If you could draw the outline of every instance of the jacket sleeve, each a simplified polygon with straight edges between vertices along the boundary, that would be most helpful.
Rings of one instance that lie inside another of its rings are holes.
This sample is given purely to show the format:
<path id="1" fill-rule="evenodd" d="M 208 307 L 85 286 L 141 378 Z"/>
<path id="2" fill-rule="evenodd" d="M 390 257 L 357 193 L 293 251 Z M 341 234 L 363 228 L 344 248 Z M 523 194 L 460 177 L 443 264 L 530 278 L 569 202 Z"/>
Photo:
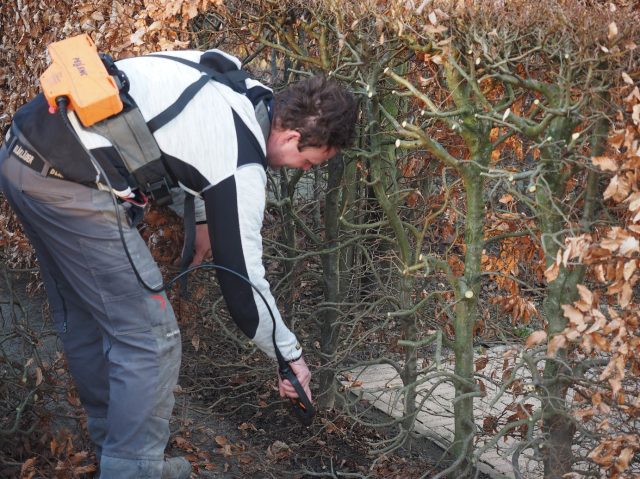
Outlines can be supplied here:
<path id="1" fill-rule="evenodd" d="M 289 361 L 297 359 L 301 356 L 302 350 L 294 334 L 286 327 L 279 313 L 265 276 L 265 271 L 262 261 L 262 242 L 261 231 L 265 205 L 265 194 L 266 176 L 262 167 L 256 163 L 238 169 L 234 175 L 207 189 L 203 192 L 214 261 L 217 264 L 230 269 L 248 278 L 258 291 L 244 281 L 232 274 L 224 271 L 216 271 L 224 298 L 232 317 L 244 333 L 255 342 L 258 347 L 271 357 L 275 357 L 272 335 L 275 327 L 275 339 L 277 346 L 285 360 Z"/>

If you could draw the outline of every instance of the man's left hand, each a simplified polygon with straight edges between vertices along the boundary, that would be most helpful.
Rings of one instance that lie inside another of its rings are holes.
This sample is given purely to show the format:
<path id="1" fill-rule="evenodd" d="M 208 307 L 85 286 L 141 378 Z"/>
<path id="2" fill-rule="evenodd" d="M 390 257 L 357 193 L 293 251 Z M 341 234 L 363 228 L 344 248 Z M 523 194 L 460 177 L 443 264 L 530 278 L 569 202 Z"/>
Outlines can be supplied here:
<path id="1" fill-rule="evenodd" d="M 205 260 L 211 260 L 211 242 L 210 242 L 208 226 L 206 223 L 196 225 L 196 234 L 194 244 L 194 256 L 192 261 L 190 267 L 196 266 L 200 264 Z"/>

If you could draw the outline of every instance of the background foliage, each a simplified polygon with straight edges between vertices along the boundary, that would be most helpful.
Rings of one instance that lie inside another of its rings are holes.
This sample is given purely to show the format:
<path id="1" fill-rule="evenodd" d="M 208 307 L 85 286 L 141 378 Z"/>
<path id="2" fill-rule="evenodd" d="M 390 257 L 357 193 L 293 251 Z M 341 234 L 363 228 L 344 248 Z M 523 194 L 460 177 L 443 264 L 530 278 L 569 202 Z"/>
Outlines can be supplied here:
<path id="1" fill-rule="evenodd" d="M 244 60 L 248 69 L 278 89 L 304 75 L 323 72 L 345 82 L 359 98 L 361 109 L 357 144 L 323 168 L 305 174 L 285 171 L 270 177 L 269 205 L 265 223 L 265 264 L 285 317 L 303 340 L 316 377 L 315 393 L 323 414 L 311 437 L 293 435 L 297 449 L 270 448 L 271 458 L 291 473 L 322 476 L 326 459 L 331 457 L 332 477 L 395 477 L 471 476 L 485 453 L 508 439 L 516 477 L 522 464 L 537 464 L 545 477 L 609 476 L 630 478 L 640 473 L 638 423 L 640 320 L 638 313 L 640 106 L 637 21 L 640 13 L 634 2 L 547 0 L 488 1 L 259 1 L 252 2 L 158 1 L 59 2 L 54 9 L 28 1 L 1 4 L 0 121 L 5 128 L 16 109 L 37 91 L 37 78 L 46 66 L 45 44 L 82 31 L 90 33 L 100 48 L 120 58 L 152 51 L 190 47 L 226 49 Z M 205 402 L 211 414 L 256 413 L 240 427 L 254 435 L 273 393 L 264 386 L 273 373 L 229 322 L 209 275 L 196 277 L 192 299 L 173 298 L 186 341 L 181 384 L 188 399 Z M 0 344 L 17 345 L 3 349 L 2 407 L 9 411 L 0 431 L 0 446 L 20 436 L 24 447 L 1 456 L 21 467 L 23 477 L 55 466 L 61 475 L 89 472 L 92 465 L 80 434 L 39 436 L 33 432 L 51 419 L 50 408 L 61 393 L 73 400 L 59 356 L 40 357 L 47 335 L 18 320 L 13 299 Z M 407 463 L 406 447 L 415 444 L 415 422 L 430 394 L 443 383 L 454 387 L 455 439 L 446 455 Z M 404 414 L 395 419 L 372 417 L 370 404 L 353 394 L 362 384 L 354 370 L 370 364 L 389 365 L 400 380 L 394 388 Z M 178 254 L 181 233 L 174 217 L 152 208 L 141 231 L 167 275 Z M 34 267 L 33 256 L 5 204 L 1 220 L 5 276 Z M 368 461 L 332 462 L 347 450 L 327 450 L 327 437 L 343 437 L 345 447 L 368 449 Z M 493 402 L 511 397 L 501 415 L 485 415 L 481 427 L 473 424 L 479 402 L 489 391 Z M 504 362 L 497 376 L 486 374 L 487 350 L 504 347 Z M 237 457 L 246 457 L 244 449 L 218 437 L 216 444 Z M 356 429 L 364 440 L 348 439 Z"/>

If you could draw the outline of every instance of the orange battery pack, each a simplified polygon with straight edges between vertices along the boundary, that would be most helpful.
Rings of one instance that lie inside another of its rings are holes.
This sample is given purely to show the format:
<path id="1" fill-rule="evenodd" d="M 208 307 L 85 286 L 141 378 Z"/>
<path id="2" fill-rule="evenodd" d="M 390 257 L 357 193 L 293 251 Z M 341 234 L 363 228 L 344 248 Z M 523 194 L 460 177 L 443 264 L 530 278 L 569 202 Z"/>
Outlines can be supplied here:
<path id="1" fill-rule="evenodd" d="M 60 96 L 66 96 L 70 104 L 69 108 L 75 111 L 82 124 L 86 127 L 120 112 L 123 107 L 116 82 L 108 73 L 99 56 L 95 44 L 87 34 L 82 34 L 49 45 L 48 50 L 52 63 L 40 77 L 40 83 L 48 103 L 51 107 L 56 108 L 56 99 Z"/>

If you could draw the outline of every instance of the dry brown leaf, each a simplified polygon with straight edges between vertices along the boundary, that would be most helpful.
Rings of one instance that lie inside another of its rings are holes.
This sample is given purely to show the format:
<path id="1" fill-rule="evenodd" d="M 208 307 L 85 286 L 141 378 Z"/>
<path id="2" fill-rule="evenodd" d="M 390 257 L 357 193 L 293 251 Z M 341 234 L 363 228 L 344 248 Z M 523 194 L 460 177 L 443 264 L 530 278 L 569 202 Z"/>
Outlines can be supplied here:
<path id="1" fill-rule="evenodd" d="M 632 296 L 633 292 L 632 288 L 629 282 L 624 282 L 621 292 L 619 293 L 619 297 L 618 301 L 621 307 L 624 308 L 628 307 L 631 301 Z"/>
<path id="2" fill-rule="evenodd" d="M 214 438 L 214 439 L 216 443 L 220 446 L 224 446 L 228 444 L 228 439 L 224 436 L 219 435 Z"/>
<path id="3" fill-rule="evenodd" d="M 482 370 L 487 366 L 488 362 L 488 357 L 486 356 L 481 356 L 476 359 L 475 364 L 475 371 L 477 372 Z"/>
<path id="4" fill-rule="evenodd" d="M 88 464 L 90 465 L 78 466 L 74 467 L 73 470 L 74 477 L 80 477 L 80 475 L 84 474 L 88 474 L 96 471 L 98 467 L 94 464 Z"/>
<path id="5" fill-rule="evenodd" d="M 429 25 L 427 25 L 423 27 L 424 31 L 430 34 L 439 34 L 447 31 L 448 29 L 446 26 L 442 25 L 435 26 Z M 434 59 L 432 56 L 432 60 L 436 63 L 437 63 Z"/>
<path id="6" fill-rule="evenodd" d="M 589 458 L 597 464 L 601 466 L 608 467 L 612 465 L 614 455 L 614 451 L 607 447 L 607 443 L 601 443 L 589 454 Z"/>
<path id="7" fill-rule="evenodd" d="M 477 379 L 476 382 L 478 384 L 480 391 L 480 392 L 483 397 L 486 397 L 487 392 L 486 387 L 486 386 L 483 380 L 479 379 Z"/>
<path id="8" fill-rule="evenodd" d="M 287 457 L 291 454 L 291 450 L 289 446 L 285 443 L 281 441 L 277 440 L 267 448 L 267 456 L 276 459 L 283 459 Z"/>
<path id="9" fill-rule="evenodd" d="M 605 249 L 612 253 L 616 251 L 620 246 L 622 240 L 618 238 L 606 238 L 600 242 L 600 246 Z"/>
<path id="10" fill-rule="evenodd" d="M 566 345 L 567 341 L 566 337 L 562 334 L 557 334 L 551 338 L 548 344 L 547 353 L 550 356 L 555 356 L 558 350 L 564 348 Z"/>
<path id="11" fill-rule="evenodd" d="M 547 337 L 547 333 L 541 329 L 530 334 L 527 339 L 525 344 L 525 348 L 528 349 L 532 348 L 546 341 Z"/>
<path id="12" fill-rule="evenodd" d="M 591 419 L 594 416 L 595 412 L 594 408 L 584 408 L 578 410 L 573 413 L 576 418 L 581 419 L 584 421 Z M 566 475 L 563 477 L 567 477 Z"/>
<path id="13" fill-rule="evenodd" d="M 622 76 L 623 80 L 626 84 L 633 85 L 634 83 L 633 79 L 625 72 L 622 72 Z"/>
<path id="14" fill-rule="evenodd" d="M 634 457 L 635 452 L 634 448 L 630 447 L 626 447 L 618 454 L 617 459 L 615 463 L 615 469 L 619 472 L 623 472 L 628 469 L 632 458 Z"/>
<path id="15" fill-rule="evenodd" d="M 637 269 L 637 260 L 633 259 L 635 260 L 630 260 L 625 263 L 623 270 L 623 277 L 627 282 L 631 278 Z"/>
<path id="16" fill-rule="evenodd" d="M 35 475 L 35 468 L 36 458 L 32 457 L 27 460 L 22 464 L 20 474 L 20 479 L 32 479 Z"/>
<path id="17" fill-rule="evenodd" d="M 620 379 L 618 378 L 610 378 L 608 381 L 612 389 L 612 396 L 615 398 L 618 394 L 622 387 L 622 383 Z"/>
<path id="18" fill-rule="evenodd" d="M 597 156 L 592 158 L 592 163 L 603 171 L 612 171 L 614 172 L 618 170 L 618 166 L 617 162 L 613 158 L 605 156 Z"/>
<path id="19" fill-rule="evenodd" d="M 629 211 L 634 212 L 640 209 L 640 192 L 635 192 L 628 197 L 626 201 L 630 202 L 629 203 L 629 208 L 628 206 Z"/>
<path id="20" fill-rule="evenodd" d="M 584 331 L 587 327 L 584 321 L 584 314 L 576 308 L 571 305 L 561 305 L 564 312 L 564 316 L 569 319 L 570 324 L 575 327 L 578 332 Z"/>
<path id="21" fill-rule="evenodd" d="M 626 256 L 627 256 L 631 253 L 636 253 L 640 252 L 640 245 L 639 241 L 635 238 L 630 236 L 623 240 L 620 246 L 620 254 Z"/>
<path id="22" fill-rule="evenodd" d="M 611 180 L 605 191 L 603 195 L 604 199 L 612 199 L 618 202 L 622 201 L 628 196 L 630 187 L 626 180 L 618 175 L 615 175 Z"/>
<path id="23" fill-rule="evenodd" d="M 638 125 L 640 124 L 640 104 L 636 105 L 634 105 L 632 109 L 632 119 L 635 124 Z"/>
<path id="24" fill-rule="evenodd" d="M 251 423 L 244 422 L 237 428 L 240 430 L 250 430 L 257 431 L 257 430 L 256 426 Z"/>
<path id="25" fill-rule="evenodd" d="M 558 277 L 559 273 L 559 264 L 555 263 L 545 270 L 544 275 L 546 279 L 549 283 L 553 281 Z"/>
<path id="26" fill-rule="evenodd" d="M 78 396 L 74 394 L 73 394 L 69 391 L 66 396 L 67 401 L 73 406 L 78 407 L 80 407 L 81 404 Z"/>
<path id="27" fill-rule="evenodd" d="M 594 322 L 589 329 L 584 332 L 584 335 L 588 335 L 595 332 L 600 330 L 606 325 L 607 321 L 606 317 L 598 310 L 594 309 L 591 313 L 592 317 L 596 317 Z"/>
<path id="28" fill-rule="evenodd" d="M 579 294 L 580 297 L 583 302 L 590 306 L 593 305 L 594 297 L 592 292 L 585 286 L 581 284 L 578 284 L 577 287 Z"/>

